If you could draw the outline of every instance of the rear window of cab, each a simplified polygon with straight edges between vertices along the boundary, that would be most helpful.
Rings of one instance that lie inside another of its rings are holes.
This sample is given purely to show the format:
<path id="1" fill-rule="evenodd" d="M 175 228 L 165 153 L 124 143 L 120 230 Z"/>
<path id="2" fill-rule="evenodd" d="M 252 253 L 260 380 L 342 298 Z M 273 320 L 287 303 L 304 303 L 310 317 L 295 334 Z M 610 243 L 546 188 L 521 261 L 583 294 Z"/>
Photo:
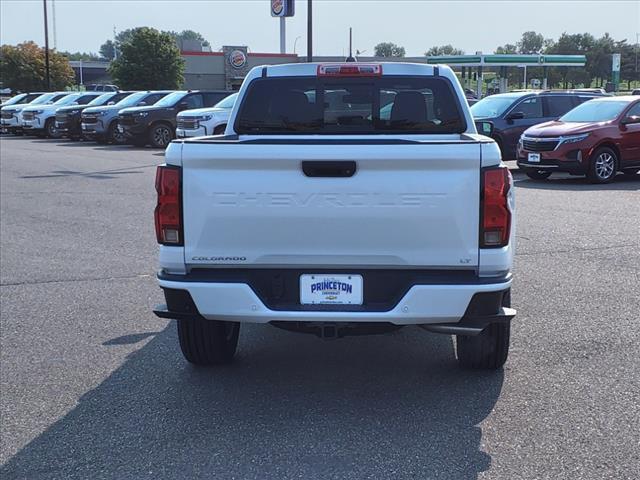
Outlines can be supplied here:
<path id="1" fill-rule="evenodd" d="M 347 77 L 333 78 L 311 77 L 275 77 L 254 79 L 250 84 L 240 106 L 234 129 L 238 134 L 373 134 L 411 133 L 416 134 L 433 134 L 462 133 L 466 131 L 466 122 L 457 96 L 449 80 L 443 77 L 426 77 L 384 76 L 380 77 Z"/>

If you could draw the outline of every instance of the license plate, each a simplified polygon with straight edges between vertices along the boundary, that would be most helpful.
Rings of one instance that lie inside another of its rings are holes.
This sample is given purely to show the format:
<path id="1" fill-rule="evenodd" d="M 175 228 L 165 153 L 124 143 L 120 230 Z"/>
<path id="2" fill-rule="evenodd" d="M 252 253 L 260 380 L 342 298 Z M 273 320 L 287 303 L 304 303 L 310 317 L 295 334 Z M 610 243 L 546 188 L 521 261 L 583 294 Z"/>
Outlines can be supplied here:
<path id="1" fill-rule="evenodd" d="M 531 163 L 540 163 L 541 159 L 541 157 L 539 153 L 529 153 L 528 156 L 528 161 Z"/>
<path id="2" fill-rule="evenodd" d="M 308 274 L 310 275 L 301 275 L 300 280 L 300 298 L 301 304 L 328 304 L 351 305 L 361 305 L 363 301 L 363 279 L 361 275 Z"/>

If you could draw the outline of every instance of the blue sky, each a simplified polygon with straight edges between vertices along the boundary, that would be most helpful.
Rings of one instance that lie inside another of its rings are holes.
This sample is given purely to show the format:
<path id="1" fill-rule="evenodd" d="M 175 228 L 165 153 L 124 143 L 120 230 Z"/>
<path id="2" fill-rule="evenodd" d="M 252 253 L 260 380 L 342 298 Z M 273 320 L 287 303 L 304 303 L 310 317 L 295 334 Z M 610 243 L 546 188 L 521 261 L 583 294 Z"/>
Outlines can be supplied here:
<path id="1" fill-rule="evenodd" d="M 640 33 L 640 0 L 556 1 L 537 0 L 473 1 L 314 0 L 314 55 L 342 55 L 348 48 L 348 26 L 354 27 L 354 46 L 369 55 L 375 44 L 382 41 L 392 41 L 405 47 L 408 55 L 420 55 L 431 46 L 451 43 L 471 54 L 477 51 L 492 52 L 496 46 L 519 39 L 523 31 L 534 30 L 555 39 L 563 32 L 576 33 L 589 32 L 598 37 L 608 31 L 614 38 L 636 43 L 636 33 Z M 278 20 L 269 16 L 269 0 L 198 0 L 55 0 L 56 42 L 59 50 L 96 52 L 105 40 L 112 37 L 114 25 L 117 30 L 139 26 L 149 26 L 166 30 L 192 29 L 201 32 L 216 49 L 224 45 L 248 45 L 253 52 L 277 52 L 279 48 Z M 42 0 L 0 0 L 0 43 L 14 44 L 28 39 L 43 44 Z M 306 0 L 296 0 L 296 17 L 287 20 L 287 50 L 292 53 L 295 39 L 299 36 L 296 49 L 300 55 L 306 52 Z M 53 28 L 50 26 L 50 42 L 53 47 Z M 53 18 L 50 0 L 49 16 Z"/>

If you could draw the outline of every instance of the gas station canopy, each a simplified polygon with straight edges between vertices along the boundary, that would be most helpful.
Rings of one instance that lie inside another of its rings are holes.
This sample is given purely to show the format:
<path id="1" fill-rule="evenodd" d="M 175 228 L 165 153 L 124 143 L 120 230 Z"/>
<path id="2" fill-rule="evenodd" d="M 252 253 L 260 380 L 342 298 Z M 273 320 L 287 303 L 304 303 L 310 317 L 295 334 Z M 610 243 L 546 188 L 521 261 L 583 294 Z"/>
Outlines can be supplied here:
<path id="1" fill-rule="evenodd" d="M 530 55 L 508 54 L 491 54 L 485 55 L 479 54 L 477 55 L 441 56 L 432 56 L 427 59 L 427 64 L 446 64 L 450 66 L 479 67 L 503 67 L 514 66 L 518 67 L 531 66 L 569 66 L 578 67 L 586 65 L 586 56 L 582 55 L 548 55 L 536 54 Z"/>
<path id="2" fill-rule="evenodd" d="M 454 67 L 461 67 L 463 83 L 467 86 L 465 69 L 477 68 L 478 81 L 477 86 L 477 97 L 482 98 L 482 81 L 483 69 L 497 67 L 501 70 L 499 91 L 502 93 L 507 91 L 507 78 L 506 73 L 507 67 L 513 67 L 524 68 L 524 84 L 527 84 L 526 72 L 528 67 L 543 67 L 543 89 L 547 89 L 547 81 L 548 67 L 584 67 L 586 63 L 586 55 L 554 55 L 532 54 L 523 55 L 517 54 L 479 54 L 475 55 L 432 56 L 427 58 L 427 64 L 444 64 Z"/>

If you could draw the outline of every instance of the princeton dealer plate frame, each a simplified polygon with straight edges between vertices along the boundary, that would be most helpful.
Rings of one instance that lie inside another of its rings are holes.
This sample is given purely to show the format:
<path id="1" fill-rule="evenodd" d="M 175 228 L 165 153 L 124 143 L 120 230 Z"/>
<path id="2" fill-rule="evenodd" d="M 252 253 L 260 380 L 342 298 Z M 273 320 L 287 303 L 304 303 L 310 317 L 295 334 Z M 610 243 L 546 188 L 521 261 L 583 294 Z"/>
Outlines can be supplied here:
<path id="1" fill-rule="evenodd" d="M 355 274 L 305 274 L 300 276 L 300 303 L 303 305 L 362 305 L 363 301 L 363 276 Z"/>

